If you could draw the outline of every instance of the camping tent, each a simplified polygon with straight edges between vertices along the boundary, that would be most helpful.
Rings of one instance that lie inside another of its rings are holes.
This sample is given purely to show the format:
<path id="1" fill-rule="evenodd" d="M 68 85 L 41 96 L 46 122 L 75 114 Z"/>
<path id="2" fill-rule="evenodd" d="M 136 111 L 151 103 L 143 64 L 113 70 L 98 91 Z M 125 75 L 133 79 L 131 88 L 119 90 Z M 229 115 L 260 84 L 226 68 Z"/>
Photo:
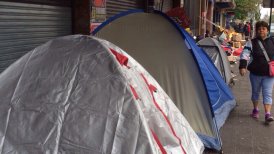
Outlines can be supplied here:
<path id="1" fill-rule="evenodd" d="M 208 55 L 211 59 L 219 71 L 224 80 L 227 84 L 231 84 L 229 83 L 233 82 L 230 68 L 230 64 L 229 62 L 226 54 L 220 45 L 220 43 L 215 39 L 208 37 L 201 40 L 197 43 Z"/>
<path id="2" fill-rule="evenodd" d="M 206 147 L 213 148 L 217 150 L 221 150 L 221 142 L 218 131 L 225 121 L 230 111 L 235 105 L 235 100 L 230 90 L 224 82 L 214 65 L 208 57 L 204 57 L 204 52 L 196 45 L 194 40 L 182 29 L 168 17 L 164 14 L 160 12 L 146 13 L 140 10 L 134 10 L 125 12 L 111 18 L 97 28 L 92 34 L 110 41 L 118 45 L 125 50 L 150 72 L 171 98 L 176 105 L 182 112 L 192 127 L 202 140 Z"/>
<path id="3" fill-rule="evenodd" d="M 88 153 L 98 154 L 105 153 L 134 154 L 155 153 L 183 153 L 194 154 L 203 152 L 203 144 L 180 112 L 167 95 L 143 67 L 121 49 L 106 41 L 88 36 L 75 35 L 55 39 L 31 51 L 12 65 L 0 75 L 0 148 L 2 153 Z"/>

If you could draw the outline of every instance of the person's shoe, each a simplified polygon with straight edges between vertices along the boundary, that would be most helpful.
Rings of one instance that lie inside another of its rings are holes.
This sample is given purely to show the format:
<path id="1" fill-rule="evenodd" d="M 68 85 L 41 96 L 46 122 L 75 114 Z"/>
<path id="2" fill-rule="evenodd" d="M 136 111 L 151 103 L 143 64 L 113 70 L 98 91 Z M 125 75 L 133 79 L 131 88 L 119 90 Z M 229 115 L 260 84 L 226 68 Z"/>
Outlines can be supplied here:
<path id="1" fill-rule="evenodd" d="M 257 119 L 259 118 L 259 110 L 255 109 L 254 108 L 251 114 L 251 117 Z"/>
<path id="2" fill-rule="evenodd" d="M 274 121 L 273 115 L 272 117 L 271 114 L 266 114 L 265 117 L 265 121 L 266 123 L 270 123 L 270 122 Z"/>

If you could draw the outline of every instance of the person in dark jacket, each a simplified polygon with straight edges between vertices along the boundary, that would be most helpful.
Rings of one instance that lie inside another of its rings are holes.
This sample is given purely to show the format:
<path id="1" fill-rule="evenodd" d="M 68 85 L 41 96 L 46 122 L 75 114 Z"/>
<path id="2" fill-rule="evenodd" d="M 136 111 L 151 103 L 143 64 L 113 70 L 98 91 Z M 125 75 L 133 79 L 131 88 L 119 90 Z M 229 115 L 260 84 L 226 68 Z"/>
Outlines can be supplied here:
<path id="1" fill-rule="evenodd" d="M 250 26 L 249 22 L 246 22 L 245 26 L 244 24 L 244 30 L 245 38 L 247 41 L 250 37 Z"/>
<path id="2" fill-rule="evenodd" d="M 268 32 L 269 32 L 267 23 L 263 21 L 258 21 L 256 24 L 256 37 L 253 39 L 247 42 L 242 53 L 241 52 L 239 70 L 241 75 L 243 76 L 246 74 L 246 70 L 249 70 L 250 74 L 250 81 L 252 89 L 252 94 L 251 99 L 253 103 L 253 109 L 251 115 L 254 119 L 259 117 L 259 111 L 258 104 L 259 96 L 262 90 L 264 108 L 265 112 L 265 122 L 269 123 L 274 120 L 271 115 L 272 97 L 272 92 L 274 81 L 274 77 L 269 76 L 269 68 L 268 63 L 264 55 L 263 50 L 260 45 L 258 41 L 260 41 L 264 47 L 270 59 L 270 60 L 274 60 L 274 40 L 268 36 Z"/>

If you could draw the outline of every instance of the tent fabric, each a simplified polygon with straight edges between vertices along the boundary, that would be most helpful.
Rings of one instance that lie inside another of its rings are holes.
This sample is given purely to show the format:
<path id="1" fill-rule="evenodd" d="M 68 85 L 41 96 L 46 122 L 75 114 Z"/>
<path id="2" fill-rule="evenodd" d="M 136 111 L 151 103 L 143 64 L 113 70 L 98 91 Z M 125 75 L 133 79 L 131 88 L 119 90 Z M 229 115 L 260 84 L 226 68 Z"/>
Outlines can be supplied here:
<path id="1" fill-rule="evenodd" d="M 219 72 L 213 63 L 208 55 L 200 48 L 195 44 L 195 40 L 186 32 L 182 31 L 185 35 L 190 44 L 190 46 L 200 67 L 202 75 L 204 80 L 205 86 L 209 95 L 210 101 L 215 115 L 218 128 L 219 129 L 222 127 L 230 112 L 236 105 L 236 102 L 234 97 L 231 91 L 224 81 Z"/>
<path id="2" fill-rule="evenodd" d="M 164 14 L 160 12 L 149 13 L 129 11 L 113 17 L 104 23 L 96 29 L 93 35 L 110 41 L 118 45 L 136 59 L 140 64 L 145 67 L 164 89 L 184 115 L 192 127 L 202 140 L 206 147 L 220 150 L 222 145 L 218 131 L 225 121 L 230 111 L 235 105 L 235 100 L 226 84 L 225 84 L 218 71 L 208 57 L 204 59 L 203 51 L 187 36 L 186 32 L 182 29 L 168 17 Z"/>
<path id="3" fill-rule="evenodd" d="M 224 72 L 224 68 L 221 55 L 220 54 L 218 51 L 218 48 L 215 46 L 211 46 L 205 45 L 207 46 L 203 45 L 199 45 L 199 47 L 200 47 L 206 52 L 213 62 L 214 64 L 217 68 L 221 75 L 225 81 L 227 80 L 225 75 Z"/>
<path id="4" fill-rule="evenodd" d="M 0 75 L 0 149 L 1 153 L 50 153 L 54 154 L 61 153 L 101 153 L 137 154 L 150 153 L 182 153 L 193 154 L 202 153 L 204 148 L 202 143 L 187 121 L 168 96 L 146 70 L 125 52 L 121 49 L 109 42 L 93 37 L 77 35 L 54 39 L 28 53 L 12 65 Z"/>
<path id="5" fill-rule="evenodd" d="M 230 68 L 230 64 L 226 55 L 226 54 L 220 44 L 217 40 L 209 37 L 208 37 L 201 40 L 197 43 L 199 47 L 200 47 L 206 52 L 213 62 L 215 66 L 216 66 L 224 80 L 227 84 L 229 84 L 231 83 L 233 78 L 231 72 Z"/>

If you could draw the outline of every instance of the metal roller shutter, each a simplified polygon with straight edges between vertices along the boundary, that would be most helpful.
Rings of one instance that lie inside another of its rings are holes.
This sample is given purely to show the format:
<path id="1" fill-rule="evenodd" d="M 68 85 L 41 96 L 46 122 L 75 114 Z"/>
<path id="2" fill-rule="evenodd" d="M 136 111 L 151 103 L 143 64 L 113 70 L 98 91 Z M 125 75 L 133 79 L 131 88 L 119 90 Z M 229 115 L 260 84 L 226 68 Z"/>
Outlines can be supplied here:
<path id="1" fill-rule="evenodd" d="M 173 7 L 173 0 L 154 0 L 154 9 L 157 10 L 164 12 L 166 12 L 172 9 Z"/>
<path id="2" fill-rule="evenodd" d="M 124 11 L 131 9 L 144 9 L 144 0 L 107 0 L 106 2 L 107 18 L 108 18 L 121 12 Z"/>
<path id="3" fill-rule="evenodd" d="M 44 5 L 31 4 L 10 2 L 0 2 L 0 73 L 12 63 L 23 55 L 37 46 L 53 38 L 61 36 L 68 35 L 72 33 L 71 24 L 71 7 L 63 7 Z"/>
<path id="4" fill-rule="evenodd" d="M 173 5 L 173 1 L 171 0 L 164 0 L 163 3 L 163 7 L 162 12 L 166 12 L 170 10 L 171 8 L 172 10 Z"/>

